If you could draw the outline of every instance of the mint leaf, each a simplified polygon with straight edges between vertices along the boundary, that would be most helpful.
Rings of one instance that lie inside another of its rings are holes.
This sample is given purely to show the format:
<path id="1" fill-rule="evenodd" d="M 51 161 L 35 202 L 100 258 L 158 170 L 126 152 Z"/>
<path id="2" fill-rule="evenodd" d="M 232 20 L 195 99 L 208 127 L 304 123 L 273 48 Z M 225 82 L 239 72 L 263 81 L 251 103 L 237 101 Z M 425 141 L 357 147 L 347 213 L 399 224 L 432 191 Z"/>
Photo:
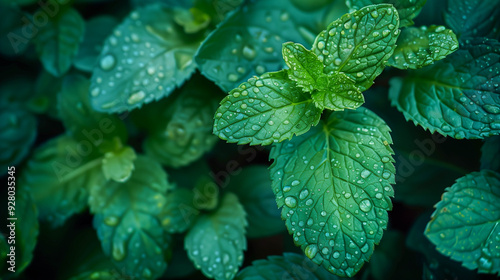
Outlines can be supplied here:
<path id="1" fill-rule="evenodd" d="M 20 174 L 19 183 L 19 187 L 28 190 L 31 194 L 37 206 L 39 213 L 39 217 L 43 220 L 49 221 L 54 226 L 59 226 L 70 216 L 81 211 L 87 206 L 88 194 L 88 188 L 95 185 L 100 185 L 103 183 L 101 171 L 101 159 L 87 153 L 87 147 L 67 136 L 59 136 L 49 141 L 36 150 Z"/>
<path id="2" fill-rule="evenodd" d="M 8 166 L 15 166 L 21 162 L 27 155 L 36 138 L 37 132 L 37 121 L 33 115 L 18 108 L 12 107 L 0 106 L 2 108 L 0 114 L 0 131 L 2 131 L 0 138 L 0 175 L 5 174 Z"/>
<path id="3" fill-rule="evenodd" d="M 161 224 L 166 232 L 171 233 L 181 233 L 187 230 L 192 225 L 199 213 L 199 210 L 195 208 L 194 201 L 194 194 L 192 190 L 181 188 L 174 190 L 167 195 L 167 200 L 159 216 Z"/>
<path id="4" fill-rule="evenodd" d="M 126 142 L 127 134 L 126 129 L 124 124 L 117 116 L 100 113 L 95 112 L 91 107 L 88 93 L 89 89 L 89 83 L 88 79 L 80 75 L 70 75 L 64 78 L 61 90 L 58 96 L 58 105 L 59 115 L 70 135 L 76 140 L 87 142 L 91 148 L 87 148 L 94 152 L 98 150 L 91 146 L 99 147 L 106 140 L 110 140 L 116 137 L 120 138 L 122 142 Z"/>
<path id="5" fill-rule="evenodd" d="M 95 110 L 111 113 L 140 108 L 143 104 L 158 100 L 168 95 L 190 77 L 197 67 L 192 59 L 203 37 L 203 33 L 189 36 L 183 33 L 176 24 L 173 17 L 173 10 L 157 3 L 134 11 L 114 30 L 112 35 L 105 41 L 103 49 L 99 58 L 99 67 L 95 67 L 92 76 L 91 92 L 92 105 Z"/>
<path id="6" fill-rule="evenodd" d="M 34 250 L 36 245 L 39 232 L 39 224 L 36 206 L 28 190 L 18 188 L 15 192 L 16 199 L 15 202 L 15 216 L 18 220 L 14 223 L 16 224 L 15 230 L 16 234 L 15 239 L 16 254 L 15 258 L 16 262 L 16 274 L 18 275 L 28 267 L 32 260 Z M 14 243 L 10 243 L 12 247 Z M 10 220 L 6 222 L 9 224 Z"/>
<path id="7" fill-rule="evenodd" d="M 102 170 L 106 179 L 111 179 L 118 182 L 123 182 L 127 181 L 130 177 L 135 167 L 134 162 L 136 158 L 136 154 L 133 148 L 129 147 L 123 147 L 118 150 L 106 152 L 102 161 Z"/>
<path id="8" fill-rule="evenodd" d="M 462 265 L 472 270 L 477 268 L 480 273 L 500 274 L 500 241 L 498 237 L 500 233 L 500 208 L 500 174 L 487 170 L 483 170 L 479 172 L 474 172 L 458 179 L 455 184 L 444 193 L 442 199 L 438 204 L 424 233 L 429 238 L 439 252 L 450 257 L 454 260 L 462 262 Z"/>
<path id="9" fill-rule="evenodd" d="M 500 2 L 493 0 L 455 0 L 451 1 L 448 1 L 448 8 L 444 14 L 444 18 L 447 24 L 457 35 L 461 39 L 473 37 L 487 37 L 496 39 L 500 39 Z"/>
<path id="10" fill-rule="evenodd" d="M 315 85 L 319 77 L 323 76 L 323 64 L 314 53 L 300 44 L 289 42 L 282 45 L 282 56 L 289 68 L 288 73 L 290 79 L 296 82 L 299 87 L 303 87 L 306 92 L 311 92 L 315 89 Z"/>
<path id="11" fill-rule="evenodd" d="M 393 207 L 390 198 L 394 193 L 391 186 L 394 182 L 395 169 L 393 165 L 390 130 L 383 120 L 370 111 L 361 107 L 354 111 L 332 112 L 330 116 L 308 133 L 285 143 L 281 143 L 273 147 L 270 156 L 274 161 L 270 168 L 273 187 L 279 207 L 283 207 L 282 218 L 286 220 L 286 225 L 295 242 L 314 263 L 320 264 L 331 272 L 342 277 L 353 276 L 370 257 L 376 244 L 381 240 L 383 231 L 387 227 L 388 216 L 387 211 Z"/>
<path id="12" fill-rule="evenodd" d="M 251 266 L 249 266 L 239 272 L 235 279 L 237 280 L 254 279 L 302 279 L 315 280 L 340 279 L 339 277 L 333 276 L 327 271 L 321 267 L 319 267 L 303 256 L 295 253 L 284 253 L 283 256 L 271 256 L 266 259 L 254 261 Z"/>
<path id="13" fill-rule="evenodd" d="M 218 88 L 212 85 L 207 85 L 205 80 L 192 80 L 178 94 L 151 106 L 146 107 L 144 111 L 155 110 L 154 114 L 150 122 L 157 126 L 151 128 L 148 136 L 144 141 L 143 146 L 146 154 L 167 166 L 178 168 L 189 164 L 195 161 L 201 157 L 215 145 L 218 139 L 212 133 L 213 115 L 217 108 L 220 97 L 216 94 L 220 92 Z M 149 122 L 143 118 L 142 122 Z"/>
<path id="14" fill-rule="evenodd" d="M 500 172 L 500 136 L 494 136 L 485 139 L 484 143 L 481 149 L 481 169 L 488 169 Z"/>
<path id="15" fill-rule="evenodd" d="M 85 25 L 85 31 L 82 42 L 79 48 L 79 50 L 74 59 L 74 66 L 78 69 L 83 71 L 92 72 L 94 68 L 98 66 L 98 58 L 103 46 L 105 40 L 112 32 L 118 22 L 114 17 L 108 16 L 98 16 L 87 21 Z"/>
<path id="16" fill-rule="evenodd" d="M 357 10 L 365 6 L 376 4 L 381 4 L 386 3 L 394 5 L 397 10 L 399 14 L 400 20 L 400 27 L 410 26 L 414 24 L 413 19 L 418 15 L 425 4 L 428 0 L 346 0 L 346 4 L 350 9 Z"/>
<path id="17" fill-rule="evenodd" d="M 85 23 L 82 17 L 75 9 L 70 8 L 61 10 L 57 17 L 50 17 L 49 21 L 39 29 L 39 31 L 34 39 L 36 50 L 45 69 L 53 75 L 59 77 L 66 73 L 71 67 L 74 57 L 78 53 L 79 45 L 83 39 Z M 41 13 L 46 14 L 41 8 Z"/>
<path id="18" fill-rule="evenodd" d="M 336 72 L 344 72 L 347 76 L 355 81 L 357 86 L 363 91 L 367 89 L 373 84 L 373 80 L 383 71 L 386 62 L 392 54 L 395 48 L 396 41 L 400 32 L 398 28 L 399 24 L 399 18 L 396 10 L 392 5 L 386 4 L 369 6 L 345 15 L 333 22 L 317 36 L 312 48 L 324 65 L 324 73 L 329 74 Z"/>
<path id="19" fill-rule="evenodd" d="M 283 69 L 284 63 L 280 56 L 282 44 L 288 41 L 296 42 L 309 46 L 318 30 L 318 19 L 322 19 L 331 4 L 315 11 L 306 11 L 298 8 L 288 0 L 275 0 L 273 1 L 251 1 L 247 2 L 226 17 L 214 31 L 205 40 L 197 53 L 195 59 L 203 75 L 214 82 L 225 91 L 229 91 L 248 79 L 256 75 L 259 76 L 267 72 L 277 71 Z"/>
<path id="20" fill-rule="evenodd" d="M 257 145 L 257 144 L 266 145 L 292 138 L 294 134 L 299 135 L 305 133 L 312 126 L 317 124 L 322 111 L 315 107 L 309 94 L 303 92 L 294 82 L 289 79 L 286 70 L 268 73 L 260 77 L 254 77 L 231 91 L 227 97 L 222 100 L 216 113 L 213 133 L 222 139 L 230 143 Z"/>
<path id="21" fill-rule="evenodd" d="M 328 109 L 337 111 L 341 111 L 345 109 L 355 109 L 362 105 L 365 101 L 363 95 L 356 85 L 354 81 L 342 72 L 328 75 L 324 75 L 319 79 L 319 83 L 317 87 L 317 91 L 312 92 L 312 98 L 316 106 L 321 109 Z"/>
<path id="22" fill-rule="evenodd" d="M 247 224 L 245 217 L 245 212 L 235 195 L 231 193 L 227 193 L 222 199 L 220 207 L 215 212 L 200 216 L 185 237 L 185 247 L 188 252 L 188 256 L 192 260 L 196 267 L 202 271 L 205 276 L 216 279 L 232 279 L 237 272 L 243 261 L 243 252 L 247 247 L 245 236 L 245 228 Z"/>
<path id="23" fill-rule="evenodd" d="M 424 69 L 411 71 L 403 78 L 391 78 L 389 96 L 393 105 L 397 107 L 404 115 L 407 120 L 411 120 L 415 123 L 432 132 L 436 131 L 443 135 L 453 137 L 457 139 L 475 139 L 500 134 L 500 89 L 496 85 L 500 83 L 500 76 L 498 71 L 500 52 L 500 44 L 497 40 L 476 39 L 442 60 Z"/>
<path id="24" fill-rule="evenodd" d="M 85 272 L 80 274 L 69 279 L 72 280 L 114 280 L 123 275 L 117 275 L 116 271 L 110 270 L 99 270 L 101 271 Z"/>
<path id="25" fill-rule="evenodd" d="M 393 55 L 388 61 L 388 65 L 401 69 L 417 69 L 432 64 L 436 61 L 444 58 L 448 55 L 457 50 L 459 46 L 456 36 L 450 29 L 447 29 L 443 26 L 437 26 L 433 25 L 429 27 L 423 26 L 419 28 L 413 27 L 405 28 L 398 39 L 396 48 Z"/>
<path id="26" fill-rule="evenodd" d="M 237 195 L 247 214 L 248 228 L 247 237 L 252 238 L 257 238 L 275 235 L 284 231 L 285 227 L 275 200 L 274 194 L 271 188 L 271 180 L 266 166 L 260 165 L 252 165 L 247 167 L 243 167 L 240 173 L 233 175 L 229 181 L 226 190 Z"/>
<path id="27" fill-rule="evenodd" d="M 168 183 L 166 174 L 158 163 L 151 159 L 140 155 L 136 160 L 136 167 L 130 179 L 122 184 L 111 180 L 104 186 L 95 186 L 91 188 L 91 198 L 89 202 L 92 212 L 96 214 L 94 218 L 94 224 L 103 249 L 105 254 L 112 257 L 112 261 L 119 270 L 132 277 L 149 278 L 156 278 L 162 275 L 166 268 L 166 263 L 162 252 L 169 248 L 170 239 L 161 226 L 158 216 L 166 202 L 165 192 L 172 187 Z"/>

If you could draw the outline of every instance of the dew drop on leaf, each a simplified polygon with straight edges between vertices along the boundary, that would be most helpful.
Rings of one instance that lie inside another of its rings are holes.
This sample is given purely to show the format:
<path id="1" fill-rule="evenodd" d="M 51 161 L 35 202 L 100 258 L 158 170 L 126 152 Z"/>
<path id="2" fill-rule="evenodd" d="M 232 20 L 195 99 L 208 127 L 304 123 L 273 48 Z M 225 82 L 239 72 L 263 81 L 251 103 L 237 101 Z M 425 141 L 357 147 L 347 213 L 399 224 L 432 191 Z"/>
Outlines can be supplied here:
<path id="1" fill-rule="evenodd" d="M 297 199 L 296 198 L 292 196 L 289 196 L 285 198 L 285 202 L 286 206 L 291 207 L 289 208 L 293 208 L 296 207 L 297 203 Z"/>
<path id="2" fill-rule="evenodd" d="M 359 206 L 362 211 L 364 212 L 368 212 L 372 209 L 372 205 L 370 201 L 371 200 L 365 199 L 363 200 L 362 200 Z"/>
<path id="3" fill-rule="evenodd" d="M 100 66 L 102 69 L 107 71 L 113 69 L 113 68 L 116 64 L 116 60 L 114 56 L 111 54 L 109 54 L 105 56 L 100 60 Z"/>
<path id="4" fill-rule="evenodd" d="M 124 244 L 123 242 L 116 243 L 113 249 L 112 254 L 113 258 L 117 261 L 120 261 L 124 259 L 126 255 Z"/>
<path id="5" fill-rule="evenodd" d="M 316 255 L 318 250 L 317 245 L 313 244 L 311 244 L 307 246 L 304 251 L 306 256 L 311 259 L 313 259 Z"/>

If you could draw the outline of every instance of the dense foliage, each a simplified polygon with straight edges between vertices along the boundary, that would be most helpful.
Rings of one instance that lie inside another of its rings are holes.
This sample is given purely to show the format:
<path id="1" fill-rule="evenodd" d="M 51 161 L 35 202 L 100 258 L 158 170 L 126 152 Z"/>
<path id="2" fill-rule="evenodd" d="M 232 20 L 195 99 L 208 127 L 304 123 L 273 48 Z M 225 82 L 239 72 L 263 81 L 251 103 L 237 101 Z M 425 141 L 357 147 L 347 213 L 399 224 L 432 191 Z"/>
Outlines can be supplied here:
<path id="1" fill-rule="evenodd" d="M 15 181 L 15 211 L 0 216 L 17 218 L 15 231 L 2 230 L 0 241 L 1 278 L 11 279 L 114 279 L 378 279 L 479 279 L 500 276 L 500 141 L 500 2 L 495 0 L 185 0 L 114 1 L 110 0 L 0 0 L 0 50 L 3 73 L 0 89 L 0 173 L 4 182 Z M 11 269 L 15 250 L 15 273 Z"/>

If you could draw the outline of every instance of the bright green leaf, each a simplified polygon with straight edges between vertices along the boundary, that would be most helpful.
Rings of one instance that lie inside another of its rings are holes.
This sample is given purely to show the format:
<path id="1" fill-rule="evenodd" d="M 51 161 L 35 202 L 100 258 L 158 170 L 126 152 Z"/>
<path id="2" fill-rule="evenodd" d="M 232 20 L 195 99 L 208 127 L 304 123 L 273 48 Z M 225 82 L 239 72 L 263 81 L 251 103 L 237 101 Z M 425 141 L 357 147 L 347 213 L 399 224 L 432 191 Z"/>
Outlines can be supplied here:
<path id="1" fill-rule="evenodd" d="M 91 188 L 91 198 L 89 202 L 92 212 L 96 214 L 94 218 L 94 224 L 103 249 L 104 253 L 112 258 L 113 262 L 118 269 L 131 277 L 148 278 L 156 278 L 163 274 L 166 268 L 166 264 L 163 253 L 169 246 L 170 238 L 164 231 L 157 216 L 163 208 L 166 202 L 166 191 L 171 188 L 167 181 L 167 175 L 162 169 L 160 164 L 149 158 L 140 155 L 135 161 L 136 167 L 130 179 L 122 184 L 111 180 L 104 186 L 98 186 Z"/>
<path id="2" fill-rule="evenodd" d="M 390 197 L 394 195 L 393 187 L 395 169 L 393 165 L 390 130 L 383 120 L 370 111 L 362 107 L 355 110 L 332 112 L 328 119 L 312 129 L 309 133 L 273 147 L 270 156 L 274 161 L 270 168 L 273 187 L 279 207 L 283 207 L 282 218 L 286 220 L 286 225 L 295 242 L 313 262 L 320 264 L 331 272 L 342 277 L 353 276 L 370 257 L 376 244 L 381 240 L 383 231 L 387 227 L 388 217 L 387 211 L 392 209 Z"/>
<path id="3" fill-rule="evenodd" d="M 92 151 L 97 152 L 95 148 L 103 144 L 106 140 L 110 140 L 116 137 L 120 138 L 122 142 L 126 142 L 126 136 L 127 132 L 123 123 L 117 116 L 95 112 L 91 107 L 88 93 L 89 87 L 89 81 L 85 77 L 78 75 L 69 75 L 64 79 L 61 91 L 58 96 L 58 105 L 59 115 L 70 135 L 79 141 L 86 142 Z"/>
<path id="4" fill-rule="evenodd" d="M 495 39 L 500 39 L 500 2 L 496 0 L 448 0 L 448 8 L 444 15 L 445 20 L 447 24 L 457 35 L 460 39 L 474 37 L 487 37 Z"/>
<path id="5" fill-rule="evenodd" d="M 135 109 L 143 105 L 167 96 L 177 87 L 183 84 L 196 69 L 196 65 L 193 61 L 193 56 L 203 38 L 203 34 L 189 36 L 183 33 L 174 21 L 173 10 L 157 3 L 134 11 L 116 28 L 111 36 L 106 40 L 98 62 L 99 67 L 95 67 L 92 76 L 91 93 L 92 105 L 96 110 L 109 113 Z"/>
<path id="6" fill-rule="evenodd" d="M 240 173 L 232 175 L 229 181 L 226 190 L 237 195 L 247 214 L 248 226 L 247 236 L 250 238 L 257 238 L 274 235 L 283 232 L 285 228 L 284 223 L 281 219 L 281 215 L 276 203 L 274 195 L 271 188 L 271 180 L 266 166 L 260 165 L 254 165 L 243 168 Z"/>
<path id="7" fill-rule="evenodd" d="M 314 34 L 320 31 L 318 23 L 331 5 L 326 6 L 316 11 L 305 11 L 298 8 L 288 0 L 274 0 L 272 1 L 248 1 L 228 16 L 206 39 L 195 56 L 196 61 L 200 68 L 201 73 L 209 79 L 213 81 L 225 91 L 229 91 L 253 76 L 259 76 L 267 72 L 277 71 L 283 69 L 284 63 L 280 55 L 282 44 L 288 41 L 296 42 L 309 46 L 314 39 Z"/>
<path id="8" fill-rule="evenodd" d="M 266 259 L 254 261 L 251 266 L 249 266 L 239 272 L 235 279 L 238 280 L 249 280 L 282 279 L 297 279 L 320 280 L 337 280 L 341 279 L 340 277 L 332 276 L 329 272 L 313 263 L 308 259 L 301 255 L 293 253 L 284 253 L 283 256 L 271 256 Z"/>
<path id="9" fill-rule="evenodd" d="M 286 70 L 278 72 L 268 73 L 260 77 L 254 77 L 232 90 L 228 96 L 222 100 L 215 116 L 214 134 L 230 143 L 247 144 L 254 145 L 258 144 L 267 145 L 276 142 L 280 142 L 286 139 L 291 139 L 293 135 L 300 135 L 309 130 L 311 126 L 317 124 L 322 111 L 316 108 L 309 94 L 303 92 L 293 81 L 289 80 Z"/>
<path id="10" fill-rule="evenodd" d="M 85 32 L 82 43 L 77 54 L 74 59 L 74 64 L 76 68 L 83 71 L 92 72 L 94 68 L 98 66 L 98 58 L 103 46 L 103 43 L 107 37 L 111 34 L 118 22 L 114 17 L 108 16 L 98 16 L 87 21 L 85 27 Z"/>
<path id="11" fill-rule="evenodd" d="M 227 193 L 222 199 L 220 207 L 215 212 L 200 216 L 185 237 L 185 247 L 188 253 L 189 258 L 193 261 L 196 267 L 202 271 L 205 276 L 216 279 L 232 279 L 237 272 L 243 261 L 243 252 L 247 247 L 245 236 L 245 228 L 247 224 L 245 217 L 245 211 L 235 195 L 231 193 Z"/>
<path id="12" fill-rule="evenodd" d="M 398 39 L 396 48 L 393 55 L 388 61 L 388 65 L 401 69 L 417 69 L 432 64 L 436 61 L 444 58 L 458 49 L 459 45 L 455 34 L 449 29 L 447 29 L 443 26 L 435 26 L 433 25 L 429 27 L 423 26 L 419 28 L 413 27 L 405 28 Z"/>
<path id="13" fill-rule="evenodd" d="M 194 205 L 194 191 L 183 188 L 173 190 L 169 195 L 168 193 L 166 202 L 159 216 L 161 224 L 166 232 L 173 233 L 181 233 L 187 230 L 191 226 L 198 215 L 199 211 Z"/>
<path id="14" fill-rule="evenodd" d="M 213 116 L 217 108 L 219 97 L 217 94 L 221 91 L 216 87 L 212 85 L 208 86 L 203 81 L 193 80 L 188 83 L 178 94 L 144 108 L 145 111 L 154 110 L 158 113 L 149 121 L 154 125 L 146 124 L 147 125 L 154 126 L 145 140 L 143 146 L 146 154 L 167 166 L 176 168 L 188 165 L 201 157 L 214 146 L 218 139 L 212 134 Z M 142 119 L 141 122 L 148 122 L 148 119 Z"/>
<path id="15" fill-rule="evenodd" d="M 500 82 L 500 44 L 497 40 L 477 39 L 440 61 L 423 69 L 411 71 L 403 78 L 393 78 L 390 83 L 391 85 L 389 95 L 393 105 L 397 107 L 404 115 L 407 120 L 411 120 L 415 123 L 432 132 L 436 131 L 443 135 L 461 139 L 465 138 L 470 139 L 482 138 L 494 135 L 500 134 L 500 87 L 496 87 Z"/>
<path id="16" fill-rule="evenodd" d="M 362 105 L 365 102 L 364 97 L 356 85 L 354 81 L 342 72 L 322 76 L 319 80 L 319 85 L 317 85 L 317 91 L 312 92 L 312 98 L 316 106 L 321 109 L 327 109 L 339 111 L 346 109 L 355 109 Z"/>
<path id="17" fill-rule="evenodd" d="M 174 19 L 176 23 L 180 25 L 184 28 L 184 32 L 189 34 L 198 32 L 208 27 L 210 20 L 210 16 L 203 11 L 196 8 L 187 9 L 177 8 L 174 12 Z"/>
<path id="18" fill-rule="evenodd" d="M 289 68 L 288 73 L 288 77 L 292 80 L 296 82 L 299 87 L 303 87 L 306 92 L 312 92 L 316 88 L 315 85 L 319 77 L 323 76 L 323 64 L 314 53 L 300 44 L 289 42 L 282 45 L 282 56 Z"/>
<path id="19" fill-rule="evenodd" d="M 44 67 L 48 72 L 55 76 L 61 76 L 69 70 L 72 65 L 73 59 L 78 52 L 79 46 L 84 37 L 85 22 L 79 13 L 75 9 L 71 9 L 61 10 L 57 17 L 51 17 L 46 25 L 42 26 L 34 39 L 37 52 Z M 39 10 L 44 14 L 43 10 Z"/>
<path id="20" fill-rule="evenodd" d="M 36 119 L 33 115 L 18 108 L 1 106 L 0 117 L 0 169 L 0 175 L 5 174 L 8 166 L 14 166 L 20 163 L 28 154 L 36 138 L 37 132 L 37 123 Z"/>
<path id="21" fill-rule="evenodd" d="M 376 4 L 381 4 L 386 3 L 394 5 L 397 10 L 399 14 L 400 20 L 400 27 L 410 26 L 414 24 L 412 19 L 418 15 L 425 4 L 428 0 L 345 0 L 348 7 L 354 10 L 357 10 L 365 6 Z"/>
<path id="22" fill-rule="evenodd" d="M 440 253 L 450 257 L 454 260 L 462 262 L 462 265 L 470 269 L 477 269 L 482 273 L 500 274 L 500 229 L 499 225 L 500 221 L 500 174 L 487 170 L 483 170 L 479 172 L 474 172 L 458 179 L 455 184 L 444 193 L 442 199 L 436 206 L 436 210 L 427 226 L 425 233 Z"/>
<path id="23" fill-rule="evenodd" d="M 318 56 L 325 66 L 324 73 L 329 74 L 336 72 L 344 72 L 347 76 L 355 81 L 363 92 L 373 84 L 373 80 L 383 71 L 386 62 L 392 54 L 395 48 L 396 41 L 400 32 L 398 28 L 399 24 L 399 18 L 396 10 L 392 5 L 386 4 L 367 6 L 352 13 L 344 15 L 339 19 L 333 22 L 317 36 L 312 49 Z"/>
<path id="24" fill-rule="evenodd" d="M 106 152 L 102 161 L 102 170 L 106 179 L 111 179 L 118 182 L 123 182 L 127 181 L 130 177 L 135 167 L 134 162 L 136 158 L 136 154 L 133 148 L 129 147 L 122 147 L 121 149 L 114 151 Z"/>
<path id="25" fill-rule="evenodd" d="M 88 194 L 88 188 L 103 183 L 101 171 L 101 159 L 89 155 L 87 150 L 88 146 L 84 146 L 81 142 L 77 142 L 67 136 L 60 136 L 51 140 L 36 150 L 20 174 L 19 183 L 19 187 L 28 190 L 31 194 L 37 206 L 40 219 L 49 221 L 55 226 L 60 225 L 70 216 L 81 211 L 87 206 Z"/>
<path id="26" fill-rule="evenodd" d="M 484 143 L 481 149 L 481 169 L 488 169 L 500 172 L 500 136 L 494 136 L 485 139 Z"/>

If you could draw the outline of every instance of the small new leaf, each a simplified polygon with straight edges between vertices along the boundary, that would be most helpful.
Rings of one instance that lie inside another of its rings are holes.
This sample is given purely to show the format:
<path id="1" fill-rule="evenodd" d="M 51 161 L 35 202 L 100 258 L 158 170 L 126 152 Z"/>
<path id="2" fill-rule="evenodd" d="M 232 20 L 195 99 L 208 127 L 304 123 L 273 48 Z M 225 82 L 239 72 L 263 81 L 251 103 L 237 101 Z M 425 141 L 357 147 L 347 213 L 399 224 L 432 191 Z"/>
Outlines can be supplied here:
<path id="1" fill-rule="evenodd" d="M 500 174 L 487 170 L 477 171 L 458 179 L 451 188 L 447 188 L 436 208 L 426 229 L 425 234 L 442 254 L 450 257 L 469 269 L 477 269 L 481 273 L 500 274 L 500 189 Z"/>
<path id="2" fill-rule="evenodd" d="M 328 109 L 337 111 L 341 111 L 345 109 L 356 109 L 364 103 L 364 97 L 358 87 L 356 86 L 354 81 L 342 72 L 327 75 L 323 74 L 317 86 L 317 90 L 312 93 L 312 98 L 318 108 L 323 109 Z"/>
<path id="3" fill-rule="evenodd" d="M 51 17 L 46 24 L 41 27 L 34 40 L 36 50 L 45 69 L 53 75 L 59 77 L 66 73 L 71 67 L 74 57 L 78 53 L 79 45 L 83 39 L 85 26 L 85 22 L 79 13 L 75 10 L 71 8 L 62 11 L 55 17 Z M 44 11 L 40 10 L 41 14 L 46 15 Z M 38 11 L 35 15 L 39 15 Z"/>
<path id="4" fill-rule="evenodd" d="M 254 77 L 231 91 L 227 97 L 222 100 L 216 113 L 213 133 L 222 139 L 232 143 L 256 145 L 266 145 L 292 138 L 294 134 L 299 135 L 308 131 L 310 127 L 318 123 L 322 111 L 316 107 L 309 94 L 304 92 L 289 78 L 286 69 L 278 72 L 268 73 L 260 77 Z"/>
<path id="5" fill-rule="evenodd" d="M 398 39 L 396 48 L 393 54 L 388 61 L 388 65 L 401 69 L 417 69 L 432 64 L 436 61 L 444 58 L 458 49 L 459 45 L 455 34 L 449 29 L 447 29 L 443 26 L 437 26 L 433 25 L 429 27 L 423 26 L 419 28 L 411 27 L 403 29 L 401 34 Z"/>
<path id="6" fill-rule="evenodd" d="M 123 182 L 127 181 L 130 177 L 134 169 L 134 162 L 136 158 L 136 154 L 133 148 L 129 147 L 123 147 L 118 150 L 114 151 L 106 152 L 102 161 L 102 170 L 106 179 L 108 180 L 111 179 L 118 182 Z"/>
<path id="7" fill-rule="evenodd" d="M 316 84 L 319 77 L 323 76 L 323 65 L 314 52 L 306 49 L 303 45 L 296 43 L 289 42 L 282 45 L 282 56 L 289 68 L 288 73 L 288 77 L 292 80 L 296 82 L 299 87 L 303 87 L 305 92 L 312 92 L 316 88 Z"/>
<path id="8" fill-rule="evenodd" d="M 357 10 L 365 6 L 376 4 L 381 4 L 386 3 L 394 5 L 397 10 L 399 14 L 400 20 L 400 27 L 410 26 L 414 24 L 413 19 L 418 15 L 425 4 L 428 0 L 346 0 L 346 3 L 349 8 L 353 10 Z"/>
<path id="9" fill-rule="evenodd" d="M 371 256 L 375 245 L 381 240 L 383 231 L 387 227 L 388 216 L 387 211 L 393 207 L 390 198 L 394 193 L 391 186 L 395 181 L 395 170 L 392 157 L 390 130 L 383 120 L 369 110 L 362 108 L 332 113 L 329 118 L 306 134 L 295 138 L 286 143 L 281 143 L 273 147 L 270 156 L 274 161 L 270 168 L 274 190 L 279 208 L 283 206 L 282 217 L 286 221 L 286 225 L 295 242 L 314 263 L 320 264 L 331 272 L 342 277 L 354 275 Z"/>
<path id="10" fill-rule="evenodd" d="M 500 83 L 499 61 L 500 51 L 500 44 L 497 40 L 481 39 L 474 39 L 457 51 L 438 62 L 425 68 L 411 71 L 403 78 L 392 78 L 390 83 L 389 97 L 393 103 L 404 115 L 407 120 L 411 120 L 425 129 L 458 139 L 478 139 L 500 134 L 500 88 L 496 86 Z"/>
<path id="11" fill-rule="evenodd" d="M 123 183 L 109 181 L 103 186 L 95 186 L 90 189 L 91 196 L 89 202 L 92 212 L 95 213 L 94 224 L 104 252 L 108 256 L 110 256 L 117 269 L 132 277 L 143 278 L 156 278 L 162 275 L 166 268 L 166 264 L 163 254 L 169 247 L 170 239 L 163 229 L 158 217 L 166 202 L 166 191 L 172 188 L 167 181 L 167 176 L 160 164 L 149 158 L 140 155 L 135 161 L 136 167 L 129 180 Z"/>
<path id="12" fill-rule="evenodd" d="M 189 258 L 194 262 L 195 266 L 201 270 L 205 276 L 219 280 L 232 279 L 236 274 L 243 261 L 243 252 L 247 247 L 245 236 L 245 228 L 247 224 L 245 217 L 245 211 L 235 195 L 231 193 L 227 193 L 222 199 L 220 207 L 215 212 L 199 216 L 195 223 L 188 232 L 185 238 L 185 247 L 188 252 Z"/>
<path id="13" fill-rule="evenodd" d="M 254 261 L 251 266 L 249 266 L 239 272 L 235 279 L 235 280 L 266 279 L 293 279 L 324 280 L 339 280 L 339 277 L 332 276 L 329 272 L 313 263 L 302 255 L 294 253 L 284 253 L 283 256 L 271 256 L 266 259 Z"/>
<path id="14" fill-rule="evenodd" d="M 359 10 L 345 15 L 333 22 L 317 36 L 312 48 L 324 65 L 324 73 L 329 74 L 337 72 L 344 72 L 347 76 L 355 81 L 357 86 L 363 91 L 369 88 L 373 83 L 373 81 L 383 70 L 387 61 L 394 51 L 399 33 L 399 19 L 397 11 L 392 5 L 386 4 L 379 4 L 365 7 Z"/>
<path id="15" fill-rule="evenodd" d="M 138 108 L 145 104 L 169 95 L 177 87 L 190 77 L 197 67 L 192 58 L 203 38 L 203 34 L 188 36 L 175 27 L 174 14 L 172 9 L 160 4 L 155 4 L 134 11 L 115 29 L 113 33 L 105 42 L 98 62 L 99 66 L 94 68 L 90 90 L 93 108 L 98 111 L 110 113 L 121 112 Z"/>

